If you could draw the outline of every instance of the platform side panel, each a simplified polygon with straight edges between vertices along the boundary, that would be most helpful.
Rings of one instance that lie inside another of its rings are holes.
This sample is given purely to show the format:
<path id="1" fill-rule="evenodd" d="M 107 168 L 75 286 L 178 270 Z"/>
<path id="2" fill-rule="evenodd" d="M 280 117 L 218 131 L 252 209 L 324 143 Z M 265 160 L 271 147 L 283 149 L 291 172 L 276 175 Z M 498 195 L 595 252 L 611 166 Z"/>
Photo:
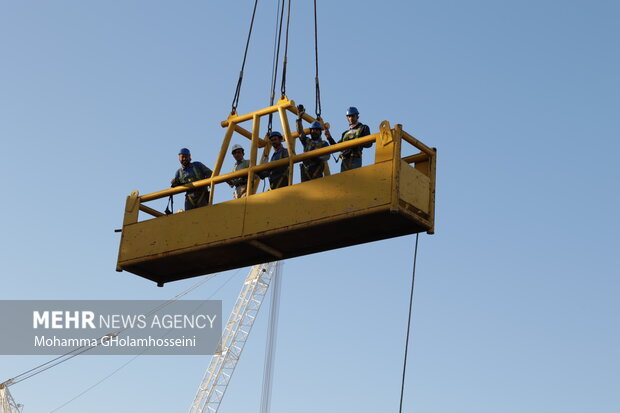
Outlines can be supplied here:
<path id="1" fill-rule="evenodd" d="M 123 227 L 123 237 L 119 257 L 119 264 L 125 261 L 143 257 L 172 254 L 181 249 L 194 247 L 199 245 L 232 239 L 241 235 L 243 228 L 243 221 L 246 198 L 242 198 L 222 203 L 137 223 Z"/>
<path id="2" fill-rule="evenodd" d="M 386 162 L 379 164 L 371 165 L 341 173 L 249 197 L 247 205 L 244 231 L 244 235 L 252 235 L 327 219 L 339 220 L 371 208 L 390 204 L 391 198 L 392 162 Z"/>
<path id="3" fill-rule="evenodd" d="M 401 161 L 399 195 L 402 200 L 427 214 L 430 214 L 430 178 L 403 161 Z"/>

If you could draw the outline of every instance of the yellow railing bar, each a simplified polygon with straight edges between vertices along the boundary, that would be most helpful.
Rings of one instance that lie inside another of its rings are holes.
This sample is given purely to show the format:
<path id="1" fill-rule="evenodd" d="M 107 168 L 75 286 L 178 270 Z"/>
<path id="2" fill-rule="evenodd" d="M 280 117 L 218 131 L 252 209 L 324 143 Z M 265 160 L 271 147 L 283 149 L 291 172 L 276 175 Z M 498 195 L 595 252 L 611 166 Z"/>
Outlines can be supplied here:
<path id="1" fill-rule="evenodd" d="M 249 171 L 247 171 L 248 176 L 248 180 L 246 186 L 246 196 L 253 194 L 254 190 L 254 180 L 255 172 L 253 167 L 256 166 L 258 148 L 260 140 L 259 136 L 260 124 L 260 116 L 254 114 L 253 121 L 253 133 L 251 138 L 250 159 L 250 166 Z"/>
<path id="2" fill-rule="evenodd" d="M 418 140 L 414 137 L 403 130 L 402 131 L 402 138 L 418 149 L 430 156 L 432 156 L 435 154 L 434 150 L 430 148 Z"/>
<path id="3" fill-rule="evenodd" d="M 149 214 L 156 217 L 164 216 L 165 214 L 160 212 L 145 205 L 140 204 L 139 207 L 140 210 Z"/>
<path id="4" fill-rule="evenodd" d="M 422 152 L 408 156 L 402 158 L 402 160 L 408 163 L 408 164 L 421 162 L 426 161 L 430 159 L 429 155 L 423 152 Z"/>
<path id="5" fill-rule="evenodd" d="M 289 157 L 288 158 L 289 162 L 288 179 L 288 185 L 292 185 L 293 183 L 294 166 L 295 146 L 295 138 L 291 136 L 290 126 L 288 122 L 288 118 L 285 112 L 285 108 L 280 106 L 278 109 L 279 114 L 282 128 L 282 133 L 286 140 L 286 144 L 288 148 Z"/>
<path id="6" fill-rule="evenodd" d="M 249 139 L 250 140 L 252 140 L 252 132 L 251 132 L 244 128 L 236 124 L 234 126 L 234 131 Z M 265 146 L 266 145 L 266 141 L 262 139 L 259 139 L 258 143 L 258 147 L 261 148 Z"/>
<path id="7" fill-rule="evenodd" d="M 252 112 L 242 115 L 234 115 L 230 116 L 227 120 L 221 122 L 221 127 L 228 127 L 231 122 L 237 124 L 248 120 L 253 119 L 254 115 L 263 116 L 268 114 L 277 112 L 280 107 L 285 109 L 295 105 L 293 101 L 286 99 L 285 100 L 281 100 L 275 105 L 256 111 Z"/>
<path id="8" fill-rule="evenodd" d="M 306 113 L 302 114 L 302 119 L 306 120 L 307 122 L 311 123 L 315 121 L 322 121 L 322 119 L 316 119 Z M 295 115 L 296 115 L 300 114 L 296 106 L 292 105 L 293 106 L 288 106 L 284 108 L 289 111 Z"/>

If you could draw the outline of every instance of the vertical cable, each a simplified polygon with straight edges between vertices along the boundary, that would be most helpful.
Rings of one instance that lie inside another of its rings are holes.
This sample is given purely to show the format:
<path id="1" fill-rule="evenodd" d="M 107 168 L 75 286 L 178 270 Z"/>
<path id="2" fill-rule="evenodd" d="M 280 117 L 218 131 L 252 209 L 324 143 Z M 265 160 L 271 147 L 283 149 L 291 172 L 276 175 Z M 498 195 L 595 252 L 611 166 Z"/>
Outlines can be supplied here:
<path id="1" fill-rule="evenodd" d="M 283 62 L 282 79 L 281 90 L 281 94 L 283 98 L 286 94 L 286 79 L 287 57 L 288 48 L 289 30 L 290 18 L 291 4 L 291 0 L 288 0 L 288 6 L 287 19 L 285 39 L 285 48 Z"/>
<path id="2" fill-rule="evenodd" d="M 274 42 L 274 58 L 272 68 L 272 79 L 270 95 L 270 101 L 269 106 L 273 105 L 275 98 L 275 90 L 277 78 L 278 70 L 278 64 L 281 40 L 282 29 L 284 12 L 284 0 L 279 0 L 278 5 L 278 10 L 277 15 L 279 15 L 279 19 L 276 19 L 276 32 Z M 268 135 L 272 132 L 273 113 L 269 114 L 267 133 Z"/>
<path id="3" fill-rule="evenodd" d="M 254 21 L 258 2 L 258 0 L 255 0 L 252 16 L 245 49 L 243 60 L 238 80 L 234 97 L 233 98 L 231 113 L 236 113 L 236 109 L 238 105 L 243 77 L 244 71 L 244 67 L 246 62 L 253 26 Z"/>
<path id="4" fill-rule="evenodd" d="M 272 278 L 271 299 L 267 337 L 265 353 L 265 359 L 261 402 L 260 413 L 269 413 L 271 405 L 271 392 L 273 380 L 273 374 L 275 363 L 279 309 L 281 285 L 282 279 L 282 262 L 278 261 L 276 264 L 276 268 Z"/>
<path id="5" fill-rule="evenodd" d="M 411 326 L 412 310 L 414 287 L 416 268 L 417 254 L 419 234 L 416 234 L 416 239 L 415 244 L 413 266 L 412 279 L 410 297 L 409 304 L 408 323 L 407 328 L 405 349 L 404 354 L 404 359 L 402 381 L 400 399 L 400 405 L 399 412 L 402 413 L 405 381 L 406 373 L 406 369 L 408 349 L 410 330 Z"/>
<path id="6" fill-rule="evenodd" d="M 315 113 L 318 120 L 321 116 L 321 102 L 320 97 L 319 74 L 319 66 L 318 43 L 318 35 L 317 12 L 317 2 L 318 1 L 314 0 L 314 27 L 315 49 L 315 109 Z"/>

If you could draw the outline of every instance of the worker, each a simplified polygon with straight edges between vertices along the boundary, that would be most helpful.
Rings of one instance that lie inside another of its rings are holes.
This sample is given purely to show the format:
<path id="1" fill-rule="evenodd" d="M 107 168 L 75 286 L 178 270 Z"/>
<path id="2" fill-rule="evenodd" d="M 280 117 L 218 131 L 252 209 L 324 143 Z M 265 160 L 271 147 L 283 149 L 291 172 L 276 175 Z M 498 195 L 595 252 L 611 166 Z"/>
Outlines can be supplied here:
<path id="1" fill-rule="evenodd" d="M 347 141 L 365 136 L 370 135 L 370 130 L 368 126 L 359 122 L 359 110 L 355 107 L 349 107 L 346 112 L 346 116 L 349 124 L 349 129 L 342 133 L 342 136 L 338 143 Z M 342 151 L 340 157 L 342 158 L 341 171 L 342 172 L 352 169 L 358 168 L 362 166 L 362 152 L 363 148 L 369 148 L 372 146 L 372 142 L 355 147 L 346 149 Z M 325 128 L 325 135 L 331 145 L 336 144 L 330 133 L 329 129 Z"/>
<path id="2" fill-rule="evenodd" d="M 233 172 L 240 170 L 245 169 L 249 167 L 249 160 L 244 160 L 244 150 L 241 145 L 235 144 L 232 148 L 231 154 L 232 154 L 235 160 L 235 164 L 233 167 Z M 235 199 L 241 198 L 246 195 L 247 189 L 247 175 L 240 177 L 229 180 L 228 183 L 230 186 L 235 188 L 233 195 Z"/>
<path id="3" fill-rule="evenodd" d="M 321 138 L 323 128 L 320 122 L 315 121 L 309 126 L 311 139 L 308 139 L 304 131 L 302 123 L 302 117 L 305 112 L 303 105 L 298 105 L 297 131 L 305 152 L 329 146 L 327 142 Z M 301 182 L 323 177 L 325 167 L 325 163 L 329 158 L 329 153 L 323 156 L 305 160 L 300 166 L 301 174 Z"/>
<path id="4" fill-rule="evenodd" d="M 191 155 L 190 150 L 186 148 L 181 148 L 178 155 L 181 166 L 176 172 L 174 177 L 171 182 L 171 186 L 174 187 L 209 178 L 212 176 L 212 170 L 200 162 L 191 162 Z M 208 186 L 204 186 L 198 188 L 186 191 L 185 196 L 185 211 L 208 205 L 209 199 L 209 190 Z"/>
<path id="5" fill-rule="evenodd" d="M 259 177 L 263 179 L 269 177 L 270 190 L 272 190 L 289 185 L 288 184 L 288 180 L 289 169 L 288 165 L 270 169 L 267 171 L 258 172 Z M 272 131 L 269 136 L 269 139 L 274 150 L 270 161 L 271 162 L 290 157 L 288 151 L 282 144 L 284 140 L 282 134 L 276 131 Z"/>

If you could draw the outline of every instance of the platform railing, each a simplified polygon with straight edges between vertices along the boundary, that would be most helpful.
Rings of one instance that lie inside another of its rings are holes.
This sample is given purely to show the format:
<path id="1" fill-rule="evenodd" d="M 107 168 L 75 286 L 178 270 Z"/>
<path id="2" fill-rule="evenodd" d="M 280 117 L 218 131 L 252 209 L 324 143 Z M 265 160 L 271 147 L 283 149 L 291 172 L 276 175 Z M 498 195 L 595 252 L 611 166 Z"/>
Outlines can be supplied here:
<path id="1" fill-rule="evenodd" d="M 387 138 L 391 141 L 398 142 L 397 151 L 392 157 L 401 157 L 401 142 L 407 142 L 421 152 L 401 158 L 407 163 L 422 165 L 417 168 L 432 179 L 434 189 L 436 150 L 427 146 L 411 135 L 402 130 L 402 125 L 398 124 L 391 130 L 387 121 L 381 123 L 380 132 L 322 148 L 299 154 L 295 154 L 295 144 L 299 134 L 295 132 L 291 132 L 286 111 L 298 116 L 298 111 L 294 101 L 283 98 L 276 105 L 243 115 L 231 114 L 228 119 L 221 123 L 227 130 L 211 177 L 188 184 L 141 195 L 134 191 L 128 200 L 128 208 L 130 202 L 138 202 L 140 210 L 153 216 L 158 217 L 164 214 L 143 204 L 146 202 L 163 198 L 198 188 L 209 186 L 209 205 L 213 204 L 215 185 L 246 176 L 248 178 L 246 196 L 252 196 L 255 192 L 255 178 L 258 173 L 288 165 L 289 185 L 293 182 L 294 165 L 303 161 L 331 154 L 370 143 L 382 146 Z M 270 141 L 266 138 L 259 138 L 259 134 L 261 117 L 278 112 L 286 145 L 290 157 L 267 163 L 271 146 Z M 228 153 L 229 147 L 234 131 L 251 140 L 249 167 L 238 171 L 220 174 L 225 157 Z M 308 122 L 320 121 L 325 127 L 330 126 L 321 119 L 316 119 L 304 113 L 302 118 Z M 238 124 L 244 122 L 252 120 L 252 132 L 244 128 Z M 257 163 L 258 153 L 258 148 L 263 148 L 261 163 Z M 309 130 L 305 128 L 304 132 L 309 136 Z M 434 204 L 434 191 L 431 200 Z"/>

